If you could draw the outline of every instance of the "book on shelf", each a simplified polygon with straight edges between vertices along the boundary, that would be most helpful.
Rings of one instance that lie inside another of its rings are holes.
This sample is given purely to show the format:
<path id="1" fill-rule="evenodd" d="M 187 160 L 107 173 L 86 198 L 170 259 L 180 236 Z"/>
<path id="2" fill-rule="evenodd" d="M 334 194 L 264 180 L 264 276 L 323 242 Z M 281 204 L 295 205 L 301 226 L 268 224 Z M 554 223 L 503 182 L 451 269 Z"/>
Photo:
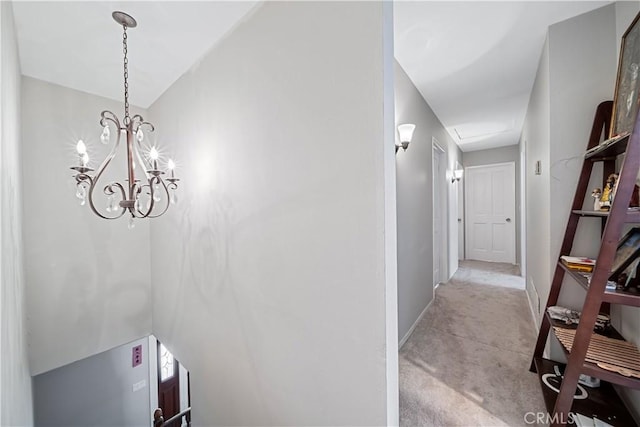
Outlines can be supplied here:
<path id="1" fill-rule="evenodd" d="M 600 151 L 630 135 L 630 132 L 624 132 L 614 136 L 608 139 L 603 141 L 598 145 L 586 151 L 585 158 L 592 154 Z"/>
<path id="2" fill-rule="evenodd" d="M 564 255 L 560 257 L 562 263 L 569 268 L 573 270 L 584 272 L 592 272 L 594 268 L 595 264 L 595 260 L 587 257 L 580 257 L 568 256 Z"/>

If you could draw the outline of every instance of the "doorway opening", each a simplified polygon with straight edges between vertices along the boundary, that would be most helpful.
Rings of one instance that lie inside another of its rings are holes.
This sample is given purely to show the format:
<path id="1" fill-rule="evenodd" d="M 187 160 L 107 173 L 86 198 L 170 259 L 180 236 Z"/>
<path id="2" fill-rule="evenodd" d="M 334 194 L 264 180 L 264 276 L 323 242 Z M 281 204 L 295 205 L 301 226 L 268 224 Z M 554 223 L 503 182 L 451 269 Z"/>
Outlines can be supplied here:
<path id="1" fill-rule="evenodd" d="M 155 409 L 153 415 L 154 427 L 187 427 L 191 425 L 190 378 L 189 371 L 176 359 L 168 348 L 153 336 L 150 336 L 150 348 L 155 348 L 155 360 L 150 365 L 151 383 L 157 386 L 151 388 L 151 400 Z"/>
<path id="2" fill-rule="evenodd" d="M 446 239 L 448 230 L 446 213 L 448 212 L 447 205 L 447 200 L 445 196 L 446 182 L 446 170 L 444 150 L 439 144 L 437 140 L 433 136 L 432 141 L 433 151 L 432 186 L 433 204 L 432 206 L 433 216 L 433 284 L 434 290 L 440 283 L 445 281 L 447 276 L 447 256 L 448 252 Z"/>

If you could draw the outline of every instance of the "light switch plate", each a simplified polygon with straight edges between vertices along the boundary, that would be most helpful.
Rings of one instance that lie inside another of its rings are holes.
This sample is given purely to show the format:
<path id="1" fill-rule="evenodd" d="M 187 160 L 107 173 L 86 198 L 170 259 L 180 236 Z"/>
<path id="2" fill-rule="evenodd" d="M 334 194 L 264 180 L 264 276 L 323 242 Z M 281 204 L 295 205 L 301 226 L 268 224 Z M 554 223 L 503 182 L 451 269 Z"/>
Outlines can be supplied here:
<path id="1" fill-rule="evenodd" d="M 134 384 L 133 385 L 132 390 L 133 388 L 133 392 L 135 392 L 145 387 L 146 387 L 146 380 L 142 380 Z"/>

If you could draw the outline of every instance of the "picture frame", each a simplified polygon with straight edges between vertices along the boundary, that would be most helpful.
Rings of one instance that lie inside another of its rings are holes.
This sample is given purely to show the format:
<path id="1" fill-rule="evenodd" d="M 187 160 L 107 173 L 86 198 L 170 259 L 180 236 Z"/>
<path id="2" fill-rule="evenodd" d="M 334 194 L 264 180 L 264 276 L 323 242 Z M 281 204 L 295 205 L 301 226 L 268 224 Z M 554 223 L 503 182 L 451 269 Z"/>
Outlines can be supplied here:
<path id="1" fill-rule="evenodd" d="M 609 138 L 628 132 L 632 132 L 640 105 L 640 22 L 640 13 L 638 13 L 631 24 L 622 37 L 616 83 L 614 97 L 611 125 Z"/>
<path id="2" fill-rule="evenodd" d="M 618 245 L 611 270 L 612 274 L 610 276 L 614 281 L 640 254 L 640 227 L 634 227 L 621 239 Z"/>

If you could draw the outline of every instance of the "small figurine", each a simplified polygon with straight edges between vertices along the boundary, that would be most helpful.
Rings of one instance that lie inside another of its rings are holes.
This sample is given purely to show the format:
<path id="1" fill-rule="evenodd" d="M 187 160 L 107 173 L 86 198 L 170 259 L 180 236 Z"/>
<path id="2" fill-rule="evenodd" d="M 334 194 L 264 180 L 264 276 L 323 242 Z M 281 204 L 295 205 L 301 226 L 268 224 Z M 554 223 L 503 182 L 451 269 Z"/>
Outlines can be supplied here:
<path id="1" fill-rule="evenodd" d="M 595 211 L 599 211 L 602 205 L 600 199 L 601 199 L 602 191 L 600 188 L 596 188 L 592 191 L 592 195 L 591 195 L 594 199 L 594 209 Z"/>
<path id="2" fill-rule="evenodd" d="M 618 175 L 614 173 L 609 175 L 606 182 L 605 187 L 603 191 L 600 199 L 601 205 L 600 210 L 605 211 L 609 211 L 613 200 L 614 193 L 616 182 L 617 184 Z"/>

